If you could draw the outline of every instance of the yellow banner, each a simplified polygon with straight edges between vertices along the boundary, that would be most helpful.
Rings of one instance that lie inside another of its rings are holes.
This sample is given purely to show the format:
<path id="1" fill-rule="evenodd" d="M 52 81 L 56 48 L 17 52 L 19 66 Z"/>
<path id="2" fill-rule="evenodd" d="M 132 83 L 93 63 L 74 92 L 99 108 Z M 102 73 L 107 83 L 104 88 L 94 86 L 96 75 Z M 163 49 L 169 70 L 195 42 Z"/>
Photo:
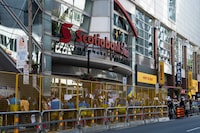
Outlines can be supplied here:
<path id="1" fill-rule="evenodd" d="M 155 85 L 157 81 L 157 77 L 154 75 L 148 74 L 141 72 L 137 72 L 137 82 L 145 83 L 150 84 L 154 84 Z"/>
<path id="2" fill-rule="evenodd" d="M 164 74 L 164 62 L 162 61 L 160 61 L 160 68 L 159 79 L 159 83 L 162 85 L 164 85 L 165 81 Z"/>
<path id="3" fill-rule="evenodd" d="M 194 95 L 196 95 L 196 92 L 198 92 L 198 81 L 196 80 L 192 80 L 192 84 L 193 86 L 191 90 L 191 94 Z"/>
<path id="4" fill-rule="evenodd" d="M 193 88 L 192 81 L 192 71 L 189 71 L 188 74 L 188 89 L 192 89 Z"/>

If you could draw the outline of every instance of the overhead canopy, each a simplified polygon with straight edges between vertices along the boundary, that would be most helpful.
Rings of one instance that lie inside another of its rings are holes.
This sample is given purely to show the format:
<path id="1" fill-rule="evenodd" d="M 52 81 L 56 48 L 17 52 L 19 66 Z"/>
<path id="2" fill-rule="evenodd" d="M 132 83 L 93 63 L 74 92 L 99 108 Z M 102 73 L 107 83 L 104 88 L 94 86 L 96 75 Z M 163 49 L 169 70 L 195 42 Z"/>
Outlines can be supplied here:
<path id="1" fill-rule="evenodd" d="M 0 70 L 4 71 L 13 72 L 19 72 L 21 71 L 17 69 L 15 63 L 12 59 L 2 48 L 1 46 L 0 49 Z"/>

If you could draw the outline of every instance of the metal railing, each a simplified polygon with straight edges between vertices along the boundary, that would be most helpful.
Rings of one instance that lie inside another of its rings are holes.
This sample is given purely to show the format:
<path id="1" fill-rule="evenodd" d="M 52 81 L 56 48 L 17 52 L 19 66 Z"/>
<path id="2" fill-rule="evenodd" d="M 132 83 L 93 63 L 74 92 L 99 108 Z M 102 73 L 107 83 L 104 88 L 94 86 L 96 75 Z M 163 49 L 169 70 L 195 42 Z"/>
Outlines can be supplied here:
<path id="1" fill-rule="evenodd" d="M 125 127 L 133 125 L 137 123 L 142 124 L 153 122 L 158 122 L 164 118 L 168 118 L 168 107 L 164 105 L 162 106 L 137 106 L 119 107 L 97 108 L 89 108 L 69 109 L 47 110 L 41 112 L 37 111 L 27 111 L 5 112 L 0 112 L 0 115 L 4 122 L 0 127 L 0 130 L 4 130 L 17 132 L 21 130 L 30 130 L 30 128 L 32 132 L 42 132 L 44 133 L 48 131 L 52 131 L 56 130 L 58 131 L 77 130 L 81 132 L 84 130 L 104 130 L 112 128 L 121 127 Z M 9 116 L 13 118 L 13 122 L 11 123 L 7 121 Z M 23 123 L 24 118 L 28 119 L 32 119 L 32 121 Z"/>
<path id="2" fill-rule="evenodd" d="M 17 131 L 25 128 L 30 129 L 30 128 L 36 131 L 37 128 L 36 128 L 39 124 L 38 118 L 40 117 L 40 112 L 38 111 L 18 111 L 14 112 L 0 112 L 1 124 L 0 122 L 1 127 L 0 125 L 0 131 L 4 130 L 8 130 L 14 132 L 19 132 Z"/>

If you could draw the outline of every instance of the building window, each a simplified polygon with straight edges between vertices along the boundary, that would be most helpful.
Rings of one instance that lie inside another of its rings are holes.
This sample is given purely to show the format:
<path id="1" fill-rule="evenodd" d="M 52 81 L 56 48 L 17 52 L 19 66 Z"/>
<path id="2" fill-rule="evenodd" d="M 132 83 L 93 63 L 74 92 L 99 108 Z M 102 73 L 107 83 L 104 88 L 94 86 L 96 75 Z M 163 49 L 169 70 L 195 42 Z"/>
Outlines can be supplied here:
<path id="1" fill-rule="evenodd" d="M 187 68 L 188 70 L 192 70 L 193 68 L 193 46 L 189 43 L 185 44 L 187 45 Z"/>
<path id="2" fill-rule="evenodd" d="M 159 52 L 159 60 L 165 61 L 165 63 L 170 64 L 171 62 L 171 47 L 169 34 L 169 30 L 162 26 L 161 26 L 159 30 L 158 42 Z"/>
<path id="3" fill-rule="evenodd" d="M 182 56 L 183 51 L 183 47 L 182 42 L 183 44 L 183 39 L 182 39 L 179 37 L 177 37 L 175 41 L 175 64 L 178 64 L 176 63 L 181 62 L 182 66 L 183 69 L 183 66 L 184 62 L 183 57 L 185 56 Z"/>
<path id="4" fill-rule="evenodd" d="M 137 10 L 136 11 L 136 26 L 138 33 L 138 38 L 136 40 L 136 52 L 151 58 L 153 57 L 153 47 L 152 43 L 153 39 L 152 32 L 152 20 L 151 18 L 147 16 L 143 13 Z"/>
<path id="5" fill-rule="evenodd" d="M 175 23 L 176 19 L 176 0 L 168 0 L 168 15 L 169 19 L 173 20 Z"/>

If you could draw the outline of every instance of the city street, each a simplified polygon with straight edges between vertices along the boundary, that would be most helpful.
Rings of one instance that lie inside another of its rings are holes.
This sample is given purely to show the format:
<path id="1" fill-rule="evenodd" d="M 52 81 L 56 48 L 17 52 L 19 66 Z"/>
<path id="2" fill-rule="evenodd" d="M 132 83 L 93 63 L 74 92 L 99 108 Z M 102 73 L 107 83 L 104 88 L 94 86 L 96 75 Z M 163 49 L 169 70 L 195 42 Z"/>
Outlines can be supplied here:
<path id="1" fill-rule="evenodd" d="M 113 129 L 109 131 L 105 131 L 103 132 L 110 133 L 144 133 L 200 133 L 200 116 L 195 116 L 193 117 L 186 118 L 180 119 L 176 119 L 165 122 L 151 124 L 143 125 L 135 127 L 123 129 Z"/>

